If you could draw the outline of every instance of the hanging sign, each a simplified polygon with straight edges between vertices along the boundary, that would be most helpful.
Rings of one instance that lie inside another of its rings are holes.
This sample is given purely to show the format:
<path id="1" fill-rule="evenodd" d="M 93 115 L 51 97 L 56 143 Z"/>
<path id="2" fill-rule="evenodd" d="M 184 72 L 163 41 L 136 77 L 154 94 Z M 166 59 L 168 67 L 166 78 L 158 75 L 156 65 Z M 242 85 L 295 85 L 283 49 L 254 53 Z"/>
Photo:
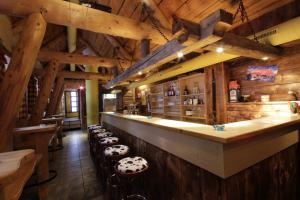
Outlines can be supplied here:
<path id="1" fill-rule="evenodd" d="M 269 82 L 274 82 L 275 80 L 275 78 L 278 72 L 278 66 L 274 65 L 270 66 L 250 66 L 248 67 L 246 80 L 252 81 Z"/>

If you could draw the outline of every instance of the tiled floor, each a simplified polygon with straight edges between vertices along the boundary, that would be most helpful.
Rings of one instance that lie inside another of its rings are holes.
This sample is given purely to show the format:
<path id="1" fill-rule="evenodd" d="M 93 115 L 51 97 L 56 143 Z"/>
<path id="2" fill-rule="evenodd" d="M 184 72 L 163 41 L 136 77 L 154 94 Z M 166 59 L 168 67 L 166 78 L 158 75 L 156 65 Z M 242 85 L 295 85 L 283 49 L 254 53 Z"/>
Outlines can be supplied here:
<path id="1" fill-rule="evenodd" d="M 55 152 L 54 156 L 53 161 L 50 162 L 50 169 L 55 169 L 58 174 L 55 180 L 49 183 L 49 191 L 48 200 L 103 200 L 103 195 L 101 186 L 99 181 L 96 175 L 96 170 L 94 165 L 91 159 L 89 151 L 89 147 L 87 139 L 87 134 L 82 132 L 81 129 L 77 131 L 73 131 L 65 132 L 66 136 L 63 140 L 64 142 L 64 149 L 59 151 Z"/>

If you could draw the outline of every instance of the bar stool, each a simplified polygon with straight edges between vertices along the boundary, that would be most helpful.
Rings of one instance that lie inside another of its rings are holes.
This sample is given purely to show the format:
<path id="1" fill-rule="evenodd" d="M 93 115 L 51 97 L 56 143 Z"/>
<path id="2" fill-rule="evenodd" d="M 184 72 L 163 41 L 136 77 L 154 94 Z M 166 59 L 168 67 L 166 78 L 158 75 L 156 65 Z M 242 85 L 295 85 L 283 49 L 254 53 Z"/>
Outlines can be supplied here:
<path id="1" fill-rule="evenodd" d="M 93 129 L 95 130 L 91 130 L 89 133 L 89 141 L 90 149 L 90 153 L 94 159 L 95 155 L 95 151 L 97 138 L 100 138 L 98 137 L 102 138 L 101 136 L 97 136 L 97 134 L 108 132 L 104 129 Z M 109 135 L 106 137 L 110 136 L 112 135 Z"/>
<path id="2" fill-rule="evenodd" d="M 106 132 L 101 132 L 96 134 L 91 137 L 93 137 L 92 141 L 93 139 L 92 146 L 92 157 L 93 155 L 95 162 L 96 160 L 96 164 L 98 163 L 102 156 L 103 149 L 102 145 L 103 146 L 100 141 L 100 140 L 104 138 L 111 137 L 113 136 L 113 134 L 112 132 L 104 131 Z"/>
<path id="3" fill-rule="evenodd" d="M 132 194 L 132 187 L 135 180 L 142 175 L 148 170 L 149 166 L 147 160 L 141 157 L 136 156 L 134 157 L 127 157 L 120 160 L 118 162 L 115 166 L 115 171 L 119 179 L 121 188 L 121 194 L 122 200 L 147 200 L 147 198 L 139 194 Z"/>
<path id="4" fill-rule="evenodd" d="M 114 172 L 114 167 L 117 162 L 121 159 L 126 157 L 129 155 L 130 149 L 128 146 L 120 144 L 116 145 L 115 145 L 105 148 L 104 152 L 105 162 L 104 168 L 106 179 L 106 183 L 108 187 L 108 193 L 107 191 L 110 200 L 114 199 L 119 200 L 119 196 L 120 196 L 118 188 L 119 186 L 118 181 Z"/>
<path id="5" fill-rule="evenodd" d="M 103 186 L 105 190 L 106 188 L 106 184 L 105 186 L 106 179 L 104 167 L 105 167 L 104 163 L 105 163 L 104 157 L 104 153 L 103 153 L 105 149 L 106 148 L 110 146 L 118 144 L 119 140 L 119 138 L 117 137 L 103 137 L 97 141 L 96 154 L 96 168 L 98 169 L 98 173 L 100 177 L 102 180 Z"/>

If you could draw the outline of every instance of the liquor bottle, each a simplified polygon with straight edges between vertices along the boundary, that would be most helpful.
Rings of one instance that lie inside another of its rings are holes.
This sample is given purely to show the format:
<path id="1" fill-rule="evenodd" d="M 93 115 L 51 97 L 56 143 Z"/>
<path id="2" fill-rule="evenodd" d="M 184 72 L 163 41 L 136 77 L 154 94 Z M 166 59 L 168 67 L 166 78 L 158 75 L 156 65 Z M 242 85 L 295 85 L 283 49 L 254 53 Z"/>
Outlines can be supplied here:
<path id="1" fill-rule="evenodd" d="M 189 93 L 188 88 L 187 90 L 187 86 L 185 86 L 184 93 L 184 95 L 188 95 Z"/>

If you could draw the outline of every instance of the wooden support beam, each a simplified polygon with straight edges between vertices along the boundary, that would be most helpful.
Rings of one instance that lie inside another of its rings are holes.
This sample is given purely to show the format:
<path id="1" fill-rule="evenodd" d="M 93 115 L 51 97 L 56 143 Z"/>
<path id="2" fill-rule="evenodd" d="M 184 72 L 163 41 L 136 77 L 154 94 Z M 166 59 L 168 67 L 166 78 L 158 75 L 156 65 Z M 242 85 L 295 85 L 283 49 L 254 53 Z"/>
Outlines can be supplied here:
<path id="1" fill-rule="evenodd" d="M 58 77 L 56 81 L 56 83 L 53 91 L 51 95 L 49 104 L 47 108 L 46 116 L 48 117 L 52 117 L 52 115 L 56 114 L 57 111 L 64 91 L 64 77 Z"/>
<path id="2" fill-rule="evenodd" d="M 199 24 L 193 26 L 197 26 L 198 31 L 190 30 L 193 35 L 189 35 L 189 32 L 188 32 L 182 36 L 189 36 L 187 37 L 179 37 L 178 39 L 174 39 L 159 48 L 136 63 L 132 66 L 126 70 L 116 78 L 109 82 L 105 87 L 110 88 L 117 85 L 121 82 L 125 81 L 129 78 L 135 75 L 139 72 L 149 71 L 155 68 L 173 60 L 177 58 L 177 53 L 181 51 L 184 54 L 186 54 L 203 47 L 213 43 L 221 39 L 223 35 L 228 29 L 232 23 L 232 14 L 228 13 L 223 10 L 218 10 L 205 19 Z M 186 47 L 187 43 L 191 41 L 187 39 L 191 37 L 194 38 L 194 43 Z M 177 32 L 180 31 L 180 28 L 175 31 Z M 184 25 L 180 27 L 185 27 Z"/>
<path id="3" fill-rule="evenodd" d="M 48 1 L 40 0 L 2 0 L 0 3 L 0 12 L 4 14 L 23 17 L 36 12 L 42 12 L 47 22 L 91 31 L 130 39 L 139 40 L 146 38 L 151 39 L 152 42 L 158 44 L 164 44 L 165 42 L 164 38 L 162 38 L 160 33 L 149 24 L 145 23 L 141 23 L 136 20 L 112 14 L 106 12 L 65 1 L 57 0 L 46 0 Z M 171 32 L 163 28 L 161 29 L 168 38 L 172 38 Z M 22 6 L 15 6 L 20 5 Z"/>
<path id="4" fill-rule="evenodd" d="M 144 40 L 141 40 L 141 55 L 142 57 L 146 57 L 150 52 L 150 40 L 146 39 L 142 39 Z"/>
<path id="5" fill-rule="evenodd" d="M 63 71 L 58 73 L 58 76 L 61 77 L 73 79 L 80 79 L 91 80 L 96 79 L 106 81 L 110 79 L 112 77 L 109 75 L 104 75 L 99 73 L 87 72 L 73 72 L 67 71 Z"/>
<path id="6" fill-rule="evenodd" d="M 216 111 L 215 109 L 216 115 L 216 123 L 218 124 L 222 124 L 227 123 L 227 110 L 228 94 L 229 88 L 228 90 L 229 76 L 228 65 L 225 63 L 220 63 L 213 66 L 214 71 L 216 96 Z"/>
<path id="7" fill-rule="evenodd" d="M 132 59 L 132 55 L 123 47 L 117 39 L 112 36 L 108 35 L 104 35 L 105 37 L 110 43 L 117 51 L 119 53 L 120 57 L 125 59 L 130 60 Z"/>
<path id="8" fill-rule="evenodd" d="M 41 87 L 40 91 L 34 106 L 32 115 L 30 117 L 29 122 L 28 122 L 30 126 L 34 126 L 40 124 L 42 120 L 43 116 L 45 110 L 47 105 L 48 99 L 50 97 L 52 86 L 55 80 L 57 74 L 59 70 L 59 64 L 56 60 L 52 60 L 48 65 L 45 70 L 45 75 L 42 80 Z"/>
<path id="9" fill-rule="evenodd" d="M 88 56 L 80 54 L 74 53 L 59 52 L 43 50 L 39 52 L 38 59 L 44 61 L 49 61 L 54 59 L 58 61 L 59 63 L 70 64 L 78 64 L 94 66 L 98 66 L 110 68 L 118 65 L 117 61 L 115 59 L 98 57 L 96 56 Z M 122 65 L 126 66 L 130 65 L 130 62 L 125 60 L 119 60 Z"/>
<path id="10" fill-rule="evenodd" d="M 229 33 L 226 33 L 221 40 L 215 43 L 211 44 L 204 48 L 205 50 L 216 51 L 217 48 L 223 48 L 225 53 L 236 55 L 253 58 L 258 59 L 274 59 L 278 58 L 282 51 L 280 48 L 265 44 L 259 43 L 253 40 L 243 37 Z"/>
<path id="11" fill-rule="evenodd" d="M 43 17 L 40 13 L 34 13 L 27 18 L 26 25 L 19 40 L 17 45 L 14 49 L 12 53 L 12 57 L 10 63 L 0 87 L 0 125 L 0 152 L 12 149 L 12 139 L 11 132 L 14 126 L 18 111 L 26 90 L 30 77 L 32 73 L 37 56 L 45 33 L 46 27 L 46 23 Z"/>

